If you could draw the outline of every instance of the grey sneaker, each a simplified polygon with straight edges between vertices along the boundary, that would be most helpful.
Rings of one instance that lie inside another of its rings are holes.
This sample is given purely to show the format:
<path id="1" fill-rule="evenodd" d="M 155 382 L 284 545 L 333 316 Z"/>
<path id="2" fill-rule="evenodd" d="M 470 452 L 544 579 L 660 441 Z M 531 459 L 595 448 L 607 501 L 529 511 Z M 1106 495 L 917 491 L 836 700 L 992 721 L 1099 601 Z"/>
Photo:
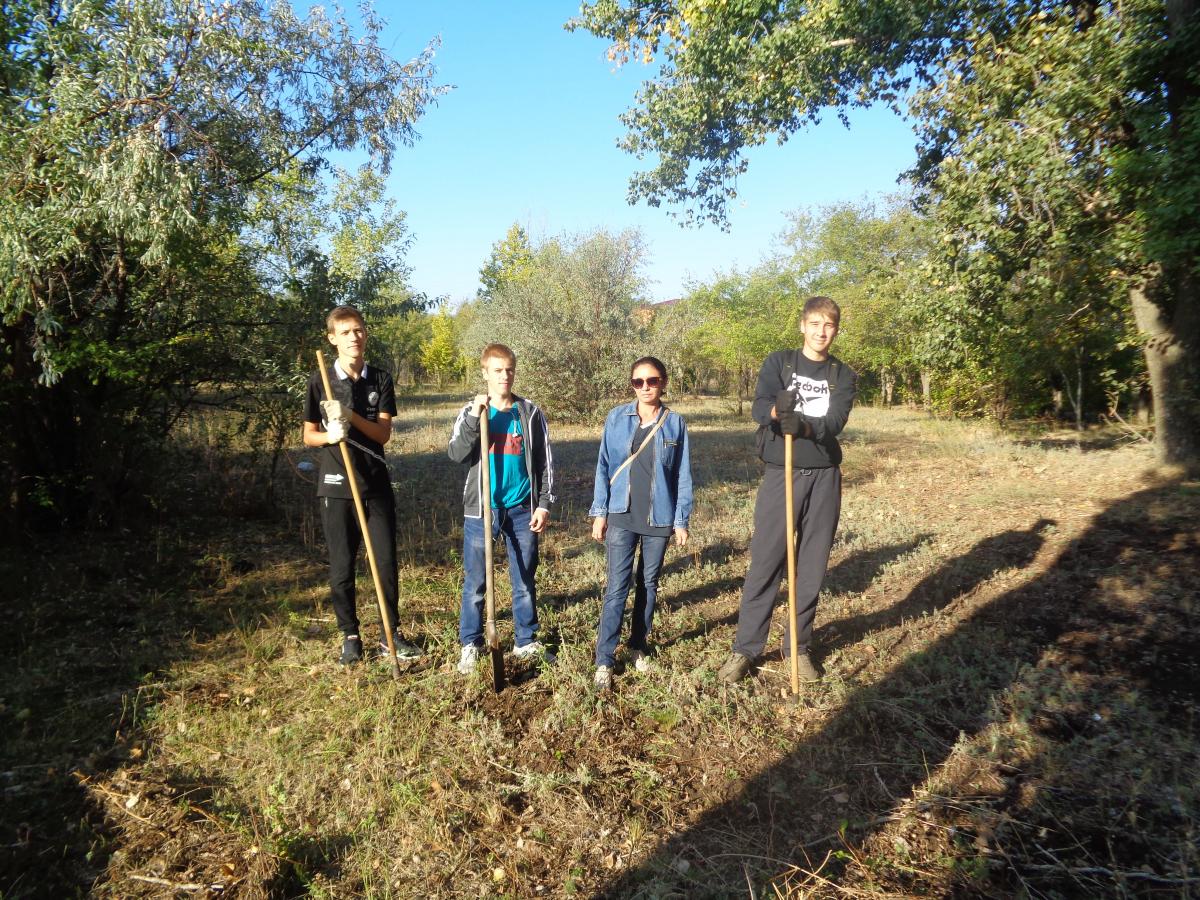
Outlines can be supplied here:
<path id="1" fill-rule="evenodd" d="M 358 635 L 347 635 L 344 638 L 338 664 L 345 666 L 357 663 L 362 660 L 363 652 L 363 646 L 361 640 Z"/>
<path id="2" fill-rule="evenodd" d="M 718 671 L 717 676 L 718 680 L 727 684 L 733 684 L 745 677 L 752 665 L 752 660 L 748 657 L 735 651 Z"/>
<path id="3" fill-rule="evenodd" d="M 612 689 L 612 669 L 608 666 L 601 665 L 597 667 L 594 675 L 593 686 L 596 692 L 606 692 Z"/>
<path id="4" fill-rule="evenodd" d="M 540 642 L 535 640 L 524 645 L 514 648 L 513 654 L 517 659 L 532 658 L 537 658 L 547 664 L 551 664 L 555 662 L 556 656 Z"/>
<path id="5" fill-rule="evenodd" d="M 480 658 L 480 649 L 477 645 L 472 644 L 462 646 L 460 659 L 456 667 L 458 672 L 463 675 L 470 675 L 474 670 Z"/>
<path id="6" fill-rule="evenodd" d="M 635 670 L 639 673 L 645 674 L 652 671 L 654 667 L 648 654 L 644 650 L 635 649 L 629 651 L 629 659 Z"/>
<path id="7" fill-rule="evenodd" d="M 396 635 L 392 635 L 398 660 L 412 660 L 420 658 L 424 652 L 417 646 Z M 379 647 L 378 655 L 386 661 L 390 661 L 390 652 L 385 641 L 381 641 Z"/>
<path id="8" fill-rule="evenodd" d="M 815 667 L 808 653 L 802 653 L 797 655 L 797 666 L 800 682 L 811 683 L 820 681 L 821 677 L 819 672 Z M 784 655 L 784 663 L 785 669 L 790 679 L 790 656 Z"/>

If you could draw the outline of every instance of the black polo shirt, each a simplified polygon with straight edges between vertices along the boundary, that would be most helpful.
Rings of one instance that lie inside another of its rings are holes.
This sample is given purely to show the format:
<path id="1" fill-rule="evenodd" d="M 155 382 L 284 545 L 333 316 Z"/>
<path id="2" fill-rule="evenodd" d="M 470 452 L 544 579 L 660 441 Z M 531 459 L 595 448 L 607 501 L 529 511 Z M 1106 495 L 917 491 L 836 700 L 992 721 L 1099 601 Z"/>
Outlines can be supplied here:
<path id="1" fill-rule="evenodd" d="M 381 412 L 394 417 L 397 411 L 392 376 L 383 370 L 365 364 L 360 378 L 352 380 L 336 361 L 330 373 L 333 398 L 368 421 L 376 422 Z M 354 443 L 348 443 L 352 467 L 357 474 L 360 492 L 364 498 L 391 495 L 391 482 L 382 445 L 368 438 L 352 426 L 347 437 Z M 341 450 L 337 445 L 330 445 L 319 449 L 318 496 L 351 499 L 352 493 L 346 478 Z M 319 372 L 314 372 L 309 379 L 305 405 L 305 421 L 316 424 L 321 431 L 326 430 L 319 403 L 325 399 L 323 384 Z"/>

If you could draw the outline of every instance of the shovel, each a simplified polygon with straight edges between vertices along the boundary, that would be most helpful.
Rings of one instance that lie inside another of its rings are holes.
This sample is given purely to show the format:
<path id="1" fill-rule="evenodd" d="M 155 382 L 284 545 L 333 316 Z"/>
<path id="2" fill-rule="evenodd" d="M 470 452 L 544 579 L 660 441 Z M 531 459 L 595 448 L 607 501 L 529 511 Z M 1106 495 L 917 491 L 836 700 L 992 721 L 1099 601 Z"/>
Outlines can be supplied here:
<path id="1" fill-rule="evenodd" d="M 356 477 L 353 469 L 348 445 L 343 440 L 340 444 L 344 467 L 351 490 L 361 534 L 365 547 L 381 617 L 382 626 L 391 660 L 392 673 L 394 680 L 400 681 L 400 670 L 388 614 L 385 606 L 381 580 L 367 523 L 367 519 Z M 327 400 L 333 400 L 330 379 L 322 350 L 317 350 L 316 354 L 325 394 Z"/>
<path id="2" fill-rule="evenodd" d="M 493 688 L 496 693 L 502 691 L 505 685 L 504 655 L 500 647 L 495 619 L 495 596 L 494 592 L 492 512 L 489 433 L 487 423 L 488 412 L 486 408 L 480 415 L 481 448 L 480 467 L 481 499 L 481 516 L 484 526 L 485 580 L 485 635 L 491 661 Z"/>
<path id="3" fill-rule="evenodd" d="M 788 593 L 789 636 L 791 688 L 793 696 L 799 695 L 796 570 L 793 465 L 793 436 L 785 433 L 785 492 Z"/>

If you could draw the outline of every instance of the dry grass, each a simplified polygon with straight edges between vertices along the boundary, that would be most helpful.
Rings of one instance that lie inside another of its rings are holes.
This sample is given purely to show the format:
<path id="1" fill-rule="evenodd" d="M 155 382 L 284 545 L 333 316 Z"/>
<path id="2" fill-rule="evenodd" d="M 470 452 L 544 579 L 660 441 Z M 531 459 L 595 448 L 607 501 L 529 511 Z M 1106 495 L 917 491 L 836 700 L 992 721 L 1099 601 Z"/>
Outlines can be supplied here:
<path id="1" fill-rule="evenodd" d="M 713 677 L 732 639 L 757 479 L 750 429 L 718 403 L 679 403 L 690 424 L 698 485 L 693 547 L 669 555 L 656 624 L 657 672 L 619 672 L 614 694 L 599 700 L 590 691 L 592 645 L 603 580 L 603 553 L 587 534 L 595 429 L 555 428 L 563 498 L 539 574 L 543 626 L 559 647 L 559 664 L 542 670 L 508 660 L 513 686 L 494 696 L 485 678 L 455 675 L 461 472 L 443 456 L 453 401 L 430 396 L 405 404 L 391 450 L 401 508 L 402 624 L 427 650 L 396 685 L 382 665 L 340 671 L 321 558 L 302 482 L 291 486 L 286 526 L 219 515 L 194 497 L 188 519 L 164 519 L 153 542 L 130 534 L 5 561 L 4 577 L 27 600 L 6 643 L 6 821 L 27 823 L 8 836 L 2 895 L 193 896 L 555 897 L 902 896 L 948 894 L 1090 896 L 1196 892 L 1195 671 L 1196 485 L 1158 478 L 1144 449 L 1017 442 L 980 425 L 932 421 L 914 412 L 856 409 L 847 438 L 844 516 L 817 622 L 817 654 L 827 677 L 792 704 L 777 656 L 750 683 L 726 690 Z"/>

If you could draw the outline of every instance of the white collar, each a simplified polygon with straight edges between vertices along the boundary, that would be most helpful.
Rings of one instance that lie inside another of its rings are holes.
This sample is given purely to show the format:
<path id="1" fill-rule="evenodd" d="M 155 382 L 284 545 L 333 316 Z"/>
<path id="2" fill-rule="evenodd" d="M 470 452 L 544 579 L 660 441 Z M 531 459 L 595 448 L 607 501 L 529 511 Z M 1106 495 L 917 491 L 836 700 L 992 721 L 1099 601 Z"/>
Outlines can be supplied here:
<path id="1" fill-rule="evenodd" d="M 349 373 L 341 366 L 340 359 L 335 359 L 334 366 L 334 370 L 340 380 L 344 380 L 350 377 Z M 360 377 L 365 378 L 368 374 L 368 365 L 364 362 L 363 368 Z"/>

